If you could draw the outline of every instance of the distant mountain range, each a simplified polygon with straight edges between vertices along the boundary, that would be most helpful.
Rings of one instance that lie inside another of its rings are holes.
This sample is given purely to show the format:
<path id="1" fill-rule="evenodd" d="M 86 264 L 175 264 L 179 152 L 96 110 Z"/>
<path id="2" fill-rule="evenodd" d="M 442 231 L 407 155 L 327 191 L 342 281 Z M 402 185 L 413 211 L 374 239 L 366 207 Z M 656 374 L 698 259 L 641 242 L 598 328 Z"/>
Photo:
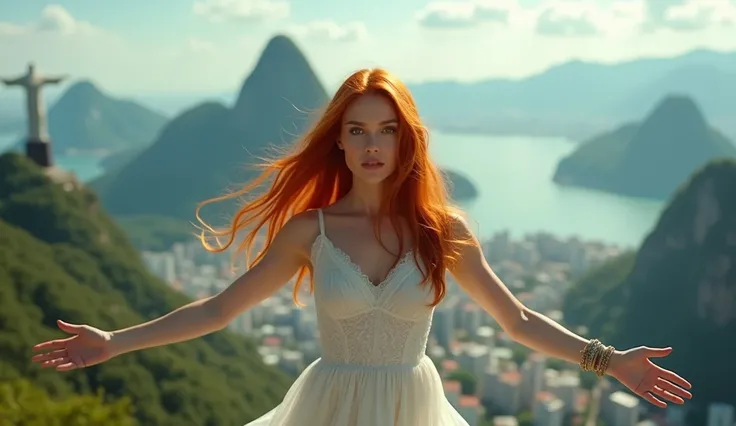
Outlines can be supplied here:
<path id="1" fill-rule="evenodd" d="M 607 64 L 572 61 L 551 68 L 539 74 L 519 80 L 493 79 L 469 83 L 446 81 L 410 85 L 423 116 L 431 126 L 449 132 L 500 133 L 529 135 L 560 136 L 581 140 L 624 122 L 635 120 L 647 113 L 650 107 L 664 97 L 672 93 L 690 96 L 700 105 L 712 124 L 729 135 L 736 135 L 736 121 L 733 114 L 736 109 L 736 52 L 722 53 L 705 50 L 697 50 L 677 57 L 640 59 L 614 64 Z"/>
<path id="2" fill-rule="evenodd" d="M 736 52 L 724 53 L 700 49 L 680 56 L 661 58 L 645 58 L 612 64 L 570 61 L 523 79 L 490 79 L 467 83 L 440 81 L 409 85 L 424 117 L 432 127 L 449 132 L 559 136 L 582 140 L 624 122 L 634 120 L 646 114 L 651 106 L 664 97 L 673 93 L 692 97 L 701 107 L 712 124 L 731 137 L 736 137 L 736 120 L 732 120 L 732 112 L 736 110 Z M 209 94 L 129 95 L 141 104 L 173 116 L 203 101 L 212 100 L 229 105 L 236 94 L 220 93 Z M 18 124 L 22 100 L 18 93 L 0 89 L 0 133 L 23 127 Z M 54 88 L 50 88 L 47 99 L 59 98 Z"/>
<path id="3" fill-rule="evenodd" d="M 48 130 L 53 143 L 52 147 L 55 154 L 62 155 L 80 151 L 90 153 L 107 154 L 133 148 L 138 148 L 149 145 L 168 120 L 165 116 L 134 101 L 111 97 L 89 81 L 80 81 L 71 85 L 48 110 Z M 17 118 L 6 125 L 6 131 L 23 134 L 25 123 L 25 116 L 19 122 Z M 17 106 L 22 109 L 23 104 Z"/>
<path id="4" fill-rule="evenodd" d="M 736 158 L 736 146 L 718 130 L 709 125 L 698 106 L 690 97 L 671 95 L 660 101 L 642 122 L 629 123 L 584 142 L 571 154 L 559 162 L 553 179 L 557 184 L 593 188 L 624 195 L 663 199 L 669 199 L 674 192 L 689 176 L 712 160 L 722 158 Z"/>

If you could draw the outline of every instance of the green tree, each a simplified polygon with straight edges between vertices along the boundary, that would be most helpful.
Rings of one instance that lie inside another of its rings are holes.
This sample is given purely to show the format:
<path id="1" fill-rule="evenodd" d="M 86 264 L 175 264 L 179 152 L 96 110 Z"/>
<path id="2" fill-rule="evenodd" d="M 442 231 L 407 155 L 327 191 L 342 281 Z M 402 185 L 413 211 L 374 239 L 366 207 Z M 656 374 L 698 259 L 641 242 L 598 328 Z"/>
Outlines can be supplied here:
<path id="1" fill-rule="evenodd" d="M 26 158 L 16 154 L 0 155 L 0 355 L 0 381 L 25 379 L 54 397 L 93 394 L 98 389 L 104 389 L 106 402 L 128 397 L 135 408 L 134 416 L 141 425 L 174 426 L 193 424 L 207 426 L 246 423 L 269 410 L 280 401 L 292 380 L 276 369 L 265 365 L 252 340 L 223 331 L 184 343 L 127 354 L 93 367 L 61 374 L 51 369 L 42 369 L 30 362 L 30 348 L 38 342 L 64 336 L 56 325 L 57 318 L 76 323 L 88 323 L 104 329 L 119 329 L 162 315 L 189 302 L 188 298 L 149 273 L 125 234 L 102 209 L 95 195 L 84 187 L 68 191 L 48 179 L 41 170 Z"/>
<path id="2" fill-rule="evenodd" d="M 52 399 L 47 392 L 33 385 L 29 380 L 21 379 L 16 379 L 11 381 L 0 382 L 0 426 L 62 426 L 77 425 L 134 426 L 138 424 L 134 416 L 132 406 L 128 398 L 122 398 L 112 402 L 105 402 L 104 392 L 100 392 L 95 395 L 72 395 L 62 399 Z"/>
<path id="3" fill-rule="evenodd" d="M 474 395 L 476 392 L 477 382 L 477 378 L 473 374 L 468 371 L 461 368 L 458 369 L 449 374 L 448 377 L 449 380 L 455 380 L 460 382 L 461 386 L 461 393 L 464 395 Z"/>
<path id="4" fill-rule="evenodd" d="M 533 414 L 531 411 L 527 410 L 528 411 L 523 411 L 517 415 L 517 419 L 518 423 L 519 426 L 533 426 L 534 424 Z"/>
<path id="5" fill-rule="evenodd" d="M 732 293 L 736 287 L 736 268 L 726 266 L 736 264 L 736 250 L 732 241 L 736 226 L 736 160 L 717 160 L 709 163 L 684 182 L 672 197 L 655 226 L 636 253 L 626 253 L 592 270 L 575 284 L 566 297 L 563 309 L 567 323 L 588 326 L 588 334 L 621 349 L 637 346 L 673 347 L 672 355 L 657 361 L 665 368 L 673 370 L 690 381 L 695 389 L 691 409 L 699 410 L 714 401 L 736 404 L 736 396 L 730 378 L 736 376 L 736 365 L 732 361 L 736 346 L 736 321 L 727 317 L 722 307 L 723 298 L 703 296 Z M 583 375 L 584 386 L 589 386 L 592 375 Z"/>

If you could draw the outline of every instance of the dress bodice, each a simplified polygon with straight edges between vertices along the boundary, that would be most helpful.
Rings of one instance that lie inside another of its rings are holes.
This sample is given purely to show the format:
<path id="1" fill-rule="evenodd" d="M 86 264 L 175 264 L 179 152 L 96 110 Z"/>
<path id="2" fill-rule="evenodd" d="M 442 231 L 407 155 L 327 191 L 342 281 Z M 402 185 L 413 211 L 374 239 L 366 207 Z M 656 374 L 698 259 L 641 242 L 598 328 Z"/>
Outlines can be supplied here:
<path id="1" fill-rule="evenodd" d="M 325 234 L 323 213 L 319 210 L 320 233 L 314 242 L 311 253 L 314 300 L 323 356 L 314 361 L 301 373 L 278 406 L 246 426 L 300 426 L 306 423 L 311 425 L 352 426 L 469 426 L 446 397 L 440 375 L 432 361 L 425 353 L 433 311 L 430 305 L 434 295 L 431 286 L 420 285 L 423 275 L 411 252 L 404 256 L 381 283 L 376 287 L 343 250 L 335 246 Z"/>
<path id="2" fill-rule="evenodd" d="M 432 318 L 433 308 L 429 306 L 433 295 L 431 286 L 420 285 L 423 276 L 415 261 L 412 251 L 406 254 L 379 285 L 374 285 L 344 251 L 334 245 L 325 234 L 323 213 L 319 210 L 320 232 L 312 248 L 311 258 L 313 267 L 314 296 L 323 360 L 330 363 L 372 366 L 415 366 L 424 357 Z"/>

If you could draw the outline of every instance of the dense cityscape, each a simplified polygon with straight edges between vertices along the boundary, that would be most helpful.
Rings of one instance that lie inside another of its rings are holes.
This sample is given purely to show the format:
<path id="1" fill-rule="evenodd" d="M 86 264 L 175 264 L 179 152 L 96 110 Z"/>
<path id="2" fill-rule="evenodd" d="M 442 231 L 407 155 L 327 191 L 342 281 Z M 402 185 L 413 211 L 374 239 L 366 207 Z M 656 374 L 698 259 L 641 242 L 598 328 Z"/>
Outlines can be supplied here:
<path id="1" fill-rule="evenodd" d="M 649 414 L 636 396 L 604 379 L 599 380 L 593 373 L 580 373 L 578 366 L 545 357 L 541 354 L 532 352 L 509 339 L 495 322 L 456 285 L 448 274 L 448 295 L 434 312 L 427 353 L 434 361 L 443 378 L 446 396 L 470 425 L 516 426 L 520 425 L 557 426 L 577 424 L 623 426 L 663 424 L 685 426 L 685 412 L 682 407 L 669 406 L 660 417 Z M 497 234 L 482 243 L 483 252 L 499 276 L 527 306 L 563 323 L 561 307 L 564 296 L 574 281 L 591 268 L 620 254 L 625 248 L 573 238 L 562 240 L 546 233 L 525 236 L 520 242 L 505 232 Z M 263 360 L 295 376 L 320 356 L 318 332 L 314 307 L 306 290 L 301 296 L 304 307 L 294 305 L 290 286 L 285 286 L 280 292 L 242 315 L 230 325 L 232 330 L 257 339 Z M 215 256 L 205 252 L 195 243 L 178 244 L 167 252 L 144 252 L 144 259 L 150 270 L 168 282 L 173 287 L 193 297 L 205 297 L 216 293 L 232 282 L 233 274 L 229 256 Z M 714 404 L 709 409 L 708 426 L 731 426 L 733 422 L 733 406 Z"/>

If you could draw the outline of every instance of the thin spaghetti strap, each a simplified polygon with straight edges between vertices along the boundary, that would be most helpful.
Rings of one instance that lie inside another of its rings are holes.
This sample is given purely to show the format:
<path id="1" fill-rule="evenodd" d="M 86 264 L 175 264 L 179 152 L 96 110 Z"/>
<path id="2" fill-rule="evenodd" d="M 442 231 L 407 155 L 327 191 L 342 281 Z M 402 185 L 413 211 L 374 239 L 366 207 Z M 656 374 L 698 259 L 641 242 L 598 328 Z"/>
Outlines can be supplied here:
<path id="1" fill-rule="evenodd" d="M 318 215 L 319 223 L 320 235 L 324 236 L 325 234 L 324 216 L 323 213 L 322 208 L 318 209 Z"/>

